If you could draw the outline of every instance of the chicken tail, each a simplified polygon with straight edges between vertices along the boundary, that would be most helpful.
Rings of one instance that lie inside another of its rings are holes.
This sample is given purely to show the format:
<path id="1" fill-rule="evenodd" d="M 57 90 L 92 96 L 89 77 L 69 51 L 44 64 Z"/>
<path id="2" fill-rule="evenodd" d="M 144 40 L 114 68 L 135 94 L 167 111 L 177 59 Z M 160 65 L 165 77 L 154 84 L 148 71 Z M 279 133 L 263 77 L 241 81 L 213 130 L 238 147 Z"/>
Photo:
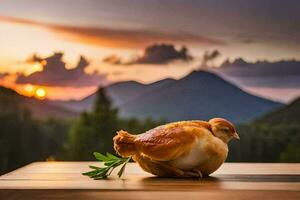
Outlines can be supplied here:
<path id="1" fill-rule="evenodd" d="M 126 157 L 134 155 L 136 153 L 136 149 L 135 142 L 136 136 L 133 135 L 128 133 L 128 132 L 121 130 L 119 131 L 118 131 L 116 136 L 113 138 L 114 144 L 114 148 L 119 155 L 123 157 Z"/>

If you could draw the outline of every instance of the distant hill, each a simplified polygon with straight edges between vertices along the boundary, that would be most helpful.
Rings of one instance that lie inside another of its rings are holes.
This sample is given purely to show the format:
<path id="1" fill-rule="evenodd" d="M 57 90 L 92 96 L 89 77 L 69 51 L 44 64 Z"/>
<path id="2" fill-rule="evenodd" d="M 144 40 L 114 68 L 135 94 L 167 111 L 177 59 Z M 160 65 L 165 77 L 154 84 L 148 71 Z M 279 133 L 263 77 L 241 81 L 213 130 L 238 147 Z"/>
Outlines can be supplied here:
<path id="1" fill-rule="evenodd" d="M 209 119 L 217 116 L 226 118 L 237 123 L 246 122 L 254 119 L 265 113 L 282 106 L 282 104 L 258 97 L 245 92 L 236 86 L 232 84 L 213 73 L 202 71 L 195 71 L 180 80 L 166 79 L 150 84 L 146 85 L 131 81 L 127 82 L 122 82 L 110 85 L 106 88 L 107 92 L 113 101 L 115 105 L 119 108 L 121 116 L 126 117 L 132 117 L 145 118 L 150 116 L 155 119 L 163 118 L 172 121 L 179 120 L 202 119 Z M 60 104 L 69 108 L 75 107 L 79 110 L 90 110 L 96 95 L 92 95 L 80 101 L 64 102 Z"/>
<path id="2" fill-rule="evenodd" d="M 211 69 L 209 70 L 213 70 L 219 74 L 237 85 L 242 88 L 246 88 L 248 91 L 252 91 L 262 96 L 266 96 L 269 98 L 277 99 L 281 101 L 287 103 L 300 96 L 300 61 L 295 60 L 291 60 L 271 61 L 273 62 L 266 61 L 248 62 L 240 58 L 232 61 L 226 60 L 220 67 Z"/>
<path id="3" fill-rule="evenodd" d="M 145 95 L 150 94 L 157 89 L 164 87 L 168 87 L 171 83 L 173 83 L 177 81 L 173 79 L 164 79 L 159 81 L 146 85 L 148 84 L 143 84 L 136 82 L 130 81 L 126 82 L 122 82 L 110 85 L 106 89 L 109 95 L 113 101 L 116 107 L 121 107 L 121 109 L 124 105 L 129 104 L 137 99 L 141 98 Z"/>
<path id="4" fill-rule="evenodd" d="M 255 122 L 259 123 L 278 124 L 294 124 L 299 125 L 300 123 L 300 97 L 298 98 L 289 104 L 283 107 L 269 113 L 262 117 Z"/>
<path id="5" fill-rule="evenodd" d="M 74 117 L 78 115 L 78 113 L 59 106 L 47 104 L 46 101 L 36 100 L 38 99 L 23 96 L 11 89 L 3 87 L 0 86 L 0 111 L 5 111 L 11 110 L 16 111 L 19 109 L 25 109 L 25 108 L 29 109 L 34 117 L 39 118 L 55 117 L 66 118 Z"/>
<path id="6" fill-rule="evenodd" d="M 106 91 L 116 107 L 121 107 L 126 103 L 139 97 L 150 92 L 156 88 L 158 88 L 161 86 L 166 85 L 176 80 L 173 79 L 165 79 L 149 84 L 142 84 L 138 82 L 134 81 L 128 81 L 120 82 L 109 85 L 106 89 Z M 96 96 L 97 95 L 93 94 L 89 96 L 88 96 L 80 101 L 70 100 L 72 101 L 48 101 L 48 103 L 54 105 L 58 105 L 72 110 L 79 111 L 85 111 L 83 110 L 89 111 L 91 110 L 96 97 Z"/>
<path id="7" fill-rule="evenodd" d="M 277 77 L 279 78 L 283 76 L 290 76 L 295 78 L 296 76 L 300 77 L 300 61 L 292 60 L 284 60 L 272 62 L 266 61 L 248 62 L 242 59 L 243 58 L 238 58 L 231 62 L 228 60 L 224 61 L 224 62 L 218 69 L 227 73 L 231 75 L 231 76 L 246 77 Z M 299 82 L 297 85 L 299 86 Z"/>

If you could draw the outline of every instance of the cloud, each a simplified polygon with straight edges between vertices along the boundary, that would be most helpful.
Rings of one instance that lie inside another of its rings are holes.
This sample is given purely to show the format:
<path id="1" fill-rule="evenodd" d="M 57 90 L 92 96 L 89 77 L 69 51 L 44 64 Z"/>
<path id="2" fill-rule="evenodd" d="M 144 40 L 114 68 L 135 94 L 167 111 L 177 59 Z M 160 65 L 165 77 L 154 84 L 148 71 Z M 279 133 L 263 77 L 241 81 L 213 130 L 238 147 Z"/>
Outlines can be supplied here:
<path id="1" fill-rule="evenodd" d="M 26 60 L 27 63 L 42 62 L 44 59 L 40 57 L 36 54 L 34 54 Z"/>
<path id="2" fill-rule="evenodd" d="M 152 64 L 161 64 L 169 62 L 175 60 L 180 60 L 187 61 L 192 59 L 192 58 L 188 53 L 188 49 L 185 47 L 183 47 L 179 50 L 175 49 L 174 45 L 170 44 L 153 44 L 155 45 L 148 46 L 144 51 L 143 55 L 137 59 L 135 63 Z"/>
<path id="3" fill-rule="evenodd" d="M 242 58 L 238 58 L 230 62 L 228 59 L 222 64 L 220 66 L 219 70 L 226 73 L 236 77 L 245 77 L 243 78 L 252 77 L 262 77 L 260 78 L 275 77 L 281 78 L 284 76 L 289 76 L 294 77 L 299 76 L 300 78 L 300 61 L 294 60 L 284 60 L 271 62 L 267 61 L 248 62 Z"/>
<path id="4" fill-rule="evenodd" d="M 263 61 L 252 62 L 248 62 L 241 58 L 239 58 L 232 61 L 227 60 L 217 68 L 211 69 L 225 76 L 238 85 L 246 87 L 259 88 L 270 88 L 293 89 L 297 88 L 300 89 L 300 61 L 292 60 L 285 60 L 273 62 Z"/>
<path id="5" fill-rule="evenodd" d="M 218 50 L 214 50 L 210 52 L 206 51 L 203 56 L 202 59 L 202 66 L 207 66 L 208 63 L 213 61 L 221 55 L 221 54 Z"/>
<path id="6" fill-rule="evenodd" d="M 0 80 L 1 80 L 7 75 L 9 74 L 5 73 L 0 73 Z"/>
<path id="7" fill-rule="evenodd" d="M 39 62 L 44 66 L 43 71 L 34 73 L 28 76 L 19 75 L 16 81 L 16 83 L 24 84 L 27 83 L 39 85 L 52 86 L 70 86 L 81 87 L 98 85 L 105 82 L 105 76 L 97 74 L 85 74 L 84 69 L 89 65 L 89 61 L 85 57 L 81 56 L 75 68 L 71 69 L 66 69 L 66 64 L 63 60 L 63 53 L 55 53 L 48 57 L 44 58 L 38 57 L 40 56 L 34 55 L 26 61 L 29 62 Z"/>
<path id="8" fill-rule="evenodd" d="M 241 41 L 242 43 L 247 44 L 253 44 L 257 42 L 253 39 L 245 39 Z"/>
<path id="9" fill-rule="evenodd" d="M 144 49 L 143 54 L 140 56 L 131 60 L 132 61 L 125 62 L 118 56 L 114 54 L 107 57 L 103 59 L 103 62 L 119 65 L 122 64 L 122 65 L 143 64 L 164 64 L 173 61 L 177 60 L 186 61 L 192 60 L 193 58 L 188 52 L 187 48 L 183 46 L 181 49 L 177 50 L 173 44 L 152 44 Z"/>
<path id="10" fill-rule="evenodd" d="M 96 45 L 109 47 L 126 48 L 141 48 L 154 42 L 186 43 L 197 45 L 223 45 L 226 43 L 224 41 L 219 39 L 201 36 L 183 32 L 167 32 L 158 30 L 140 29 L 136 30 L 132 29 L 116 29 L 100 27 L 90 27 L 74 26 L 54 24 L 45 22 L 41 22 L 32 20 L 14 17 L 0 16 L 0 21 L 5 22 L 22 24 L 41 27 L 48 29 L 58 34 L 66 39 L 78 42 L 85 43 L 92 45 Z"/>
<path id="11" fill-rule="evenodd" d="M 122 64 L 122 62 L 121 57 L 115 54 L 111 54 L 113 55 L 110 55 L 106 57 L 102 60 L 102 62 L 111 64 L 118 65 Z"/>

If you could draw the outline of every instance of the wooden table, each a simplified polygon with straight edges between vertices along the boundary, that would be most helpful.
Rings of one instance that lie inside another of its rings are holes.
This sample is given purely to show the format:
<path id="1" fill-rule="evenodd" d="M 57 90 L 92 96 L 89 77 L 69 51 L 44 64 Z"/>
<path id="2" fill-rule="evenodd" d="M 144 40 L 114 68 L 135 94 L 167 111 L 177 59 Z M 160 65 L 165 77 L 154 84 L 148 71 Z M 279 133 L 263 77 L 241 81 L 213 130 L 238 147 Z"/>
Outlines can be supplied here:
<path id="1" fill-rule="evenodd" d="M 0 199 L 65 199 L 119 199 L 117 200 L 130 199 L 148 200 L 153 199 L 166 199 L 170 200 L 177 199 L 223 199 L 296 199 L 300 200 L 300 164 L 285 164 L 233 163 L 226 163 L 209 178 L 201 179 L 179 179 L 157 178 L 143 171 L 135 164 L 131 163 L 127 166 L 125 175 L 122 179 L 118 179 L 115 175 L 107 180 L 101 180 L 95 181 L 80 174 L 88 170 L 88 165 L 99 165 L 99 162 L 36 162 L 7 174 L 0 177 Z"/>

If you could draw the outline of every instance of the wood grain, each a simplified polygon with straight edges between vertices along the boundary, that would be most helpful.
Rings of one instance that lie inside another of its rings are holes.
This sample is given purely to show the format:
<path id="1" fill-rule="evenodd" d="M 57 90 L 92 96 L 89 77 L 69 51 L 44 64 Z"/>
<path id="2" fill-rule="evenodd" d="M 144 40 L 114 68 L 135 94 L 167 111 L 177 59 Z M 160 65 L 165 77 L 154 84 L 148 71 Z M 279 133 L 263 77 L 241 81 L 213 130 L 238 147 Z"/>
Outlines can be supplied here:
<path id="1" fill-rule="evenodd" d="M 269 199 L 300 199 L 300 164 L 270 163 L 226 163 L 209 178 L 201 179 L 181 179 L 159 178 L 153 176 L 143 171 L 134 163 L 130 163 L 127 167 L 125 175 L 122 179 L 118 179 L 115 174 L 109 179 L 95 181 L 80 174 L 88 170 L 88 165 L 102 165 L 98 162 L 38 162 L 31 164 L 0 177 L 0 197 L 5 197 L 4 199 L 96 199 L 103 199 L 152 199 L 156 198 L 165 199 L 180 199 L 184 198 L 193 199 L 207 198 L 222 199 L 258 199 L 262 198 Z"/>

